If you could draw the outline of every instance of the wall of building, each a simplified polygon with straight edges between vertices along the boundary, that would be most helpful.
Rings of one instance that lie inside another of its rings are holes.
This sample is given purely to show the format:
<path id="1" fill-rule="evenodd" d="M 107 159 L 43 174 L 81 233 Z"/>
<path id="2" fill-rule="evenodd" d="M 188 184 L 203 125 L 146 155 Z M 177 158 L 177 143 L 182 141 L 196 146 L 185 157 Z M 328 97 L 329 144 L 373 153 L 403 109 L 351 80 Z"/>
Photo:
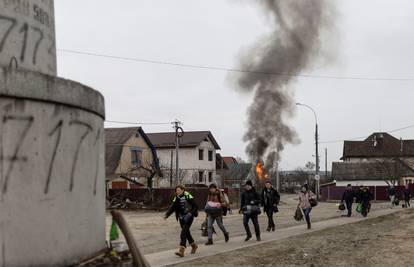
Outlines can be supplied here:
<path id="1" fill-rule="evenodd" d="M 336 184 L 338 186 L 346 186 L 349 184 L 351 184 L 353 186 L 386 186 L 387 184 L 385 181 L 381 180 L 360 180 L 356 181 L 337 181 Z"/>
<path id="2" fill-rule="evenodd" d="M 213 144 L 209 141 L 202 141 L 199 146 L 190 148 L 180 148 L 179 153 L 179 169 L 183 172 L 184 176 L 183 181 L 184 184 L 194 184 L 199 183 L 199 171 L 203 171 L 204 177 L 202 184 L 211 184 L 208 180 L 208 173 L 211 172 L 212 173 L 213 181 L 212 182 L 216 183 L 216 151 Z M 175 148 L 158 148 L 157 151 L 158 158 L 159 158 L 161 167 L 165 175 L 164 179 L 162 179 L 161 186 L 169 186 L 169 182 L 171 161 L 171 152 L 173 152 L 173 176 L 175 177 Z M 199 149 L 203 149 L 204 153 L 203 160 L 199 160 Z M 212 151 L 213 153 L 212 161 L 208 161 L 208 151 Z"/>

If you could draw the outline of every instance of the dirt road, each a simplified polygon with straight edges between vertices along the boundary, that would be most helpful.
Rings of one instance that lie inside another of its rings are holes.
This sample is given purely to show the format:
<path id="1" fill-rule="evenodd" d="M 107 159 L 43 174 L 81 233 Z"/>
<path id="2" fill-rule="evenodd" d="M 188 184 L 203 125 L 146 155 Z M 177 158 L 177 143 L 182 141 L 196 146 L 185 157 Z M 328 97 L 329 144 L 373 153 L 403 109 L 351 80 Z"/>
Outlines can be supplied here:
<path id="1" fill-rule="evenodd" d="M 413 266 L 414 260 L 412 254 L 414 250 L 414 208 L 377 218 L 315 232 L 295 237 L 222 254 L 185 263 L 179 263 L 180 267 L 185 266 L 305 266 L 384 266 Z"/>
<path id="2" fill-rule="evenodd" d="M 177 248 L 179 241 L 180 226 L 172 215 L 167 221 L 163 219 L 163 213 L 153 212 L 132 211 L 130 212 L 124 212 L 126 218 L 135 238 L 139 243 L 143 249 L 144 253 L 147 254 Z M 284 228 L 300 224 L 295 221 L 292 217 L 297 204 L 297 195 L 282 195 L 282 202 L 279 208 L 280 212 L 275 215 L 276 224 L 278 229 Z M 339 217 L 342 213 L 338 211 L 336 204 L 332 203 L 320 203 L 312 212 L 312 220 L 315 222 Z M 224 223 L 231 237 L 245 235 L 244 229 L 242 223 L 242 216 L 235 211 L 233 215 L 229 215 L 224 218 Z M 200 211 L 200 215 L 195 221 L 192 228 L 193 235 L 197 242 L 201 243 L 205 242 L 205 238 L 201 236 L 200 226 L 204 218 L 204 213 Z M 263 230 L 267 227 L 266 222 L 266 216 L 263 215 L 259 217 L 259 221 Z M 373 210 L 382 209 L 389 207 L 384 203 L 374 203 Z M 222 233 L 218 231 L 218 235 L 214 237 L 215 241 L 223 240 Z M 109 233 L 109 228 L 111 224 L 111 218 L 108 213 L 107 220 L 107 230 Z"/>

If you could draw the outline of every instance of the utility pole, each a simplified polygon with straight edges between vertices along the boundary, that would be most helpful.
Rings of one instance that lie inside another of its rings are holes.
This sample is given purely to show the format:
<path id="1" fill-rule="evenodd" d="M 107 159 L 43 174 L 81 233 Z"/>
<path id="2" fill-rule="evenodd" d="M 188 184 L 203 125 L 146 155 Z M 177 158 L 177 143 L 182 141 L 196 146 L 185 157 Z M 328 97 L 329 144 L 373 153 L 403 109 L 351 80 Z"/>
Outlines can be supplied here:
<path id="1" fill-rule="evenodd" d="M 319 175 L 320 169 L 319 149 L 319 139 L 318 124 L 318 120 L 317 115 L 315 111 L 311 106 L 304 104 L 300 103 L 296 103 L 297 106 L 301 106 L 305 107 L 309 109 L 313 112 L 315 119 L 315 159 L 316 167 L 315 174 L 316 188 L 316 192 L 317 198 L 319 201 L 320 181 L 320 173 Z"/>
<path id="2" fill-rule="evenodd" d="M 170 153 L 171 158 L 170 167 L 170 187 L 173 187 L 173 150 L 171 150 L 171 155 Z"/>
<path id="3" fill-rule="evenodd" d="M 328 177 L 328 151 L 326 147 L 325 149 L 325 179 L 329 178 Z"/>
<path id="4" fill-rule="evenodd" d="M 184 134 L 184 132 L 181 126 L 182 124 L 180 121 L 176 120 L 173 123 L 175 130 L 175 143 L 176 161 L 176 184 L 178 183 L 179 179 L 179 138 L 181 138 Z"/>

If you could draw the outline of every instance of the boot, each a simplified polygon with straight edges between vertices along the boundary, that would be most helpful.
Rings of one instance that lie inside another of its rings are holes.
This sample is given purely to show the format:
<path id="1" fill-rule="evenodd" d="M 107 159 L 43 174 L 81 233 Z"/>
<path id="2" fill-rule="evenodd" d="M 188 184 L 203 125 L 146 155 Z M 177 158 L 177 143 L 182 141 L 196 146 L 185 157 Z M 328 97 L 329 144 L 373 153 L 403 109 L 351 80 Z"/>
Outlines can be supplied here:
<path id="1" fill-rule="evenodd" d="M 273 226 L 271 230 L 274 232 L 275 230 L 275 226 Z"/>
<path id="2" fill-rule="evenodd" d="M 259 236 L 257 236 L 257 241 L 260 242 L 261 241 L 261 237 Z"/>
<path id="3" fill-rule="evenodd" d="M 311 229 L 311 223 L 308 223 L 307 225 L 307 229 Z"/>
<path id="4" fill-rule="evenodd" d="M 265 230 L 268 232 L 272 231 L 271 230 L 271 227 L 270 226 Z"/>
<path id="5" fill-rule="evenodd" d="M 229 240 L 229 233 L 225 233 L 224 235 L 225 239 L 226 244 Z"/>
<path id="6" fill-rule="evenodd" d="M 191 244 L 192 249 L 191 250 L 191 254 L 195 254 L 198 248 L 198 245 L 194 243 Z"/>
<path id="7" fill-rule="evenodd" d="M 184 257 L 185 247 L 181 246 L 180 246 L 178 251 L 174 253 L 176 254 L 175 255 L 179 256 L 180 257 Z"/>
<path id="8" fill-rule="evenodd" d="M 206 246 L 211 245 L 213 245 L 213 240 L 212 239 L 208 239 L 208 240 L 205 244 Z"/>
<path id="9" fill-rule="evenodd" d="M 245 237 L 245 242 L 249 241 L 252 237 L 251 235 L 247 235 L 246 239 Z"/>

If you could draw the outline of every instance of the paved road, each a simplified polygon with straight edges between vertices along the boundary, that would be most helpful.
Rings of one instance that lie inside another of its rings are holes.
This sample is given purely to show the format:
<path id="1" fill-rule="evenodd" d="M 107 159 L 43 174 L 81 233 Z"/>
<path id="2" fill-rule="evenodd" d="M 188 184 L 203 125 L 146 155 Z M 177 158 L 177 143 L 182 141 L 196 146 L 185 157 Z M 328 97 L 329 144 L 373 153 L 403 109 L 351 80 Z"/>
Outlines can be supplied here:
<path id="1" fill-rule="evenodd" d="M 328 228 L 335 227 L 364 220 L 364 218 L 357 216 L 351 218 L 343 217 L 319 221 L 319 222 L 313 224 L 312 230 L 307 230 L 305 225 L 298 225 L 276 230 L 274 233 L 264 233 L 262 236 L 263 241 L 259 243 L 259 242 L 253 240 L 248 242 L 244 242 L 244 236 L 238 236 L 231 239 L 229 243 L 225 243 L 222 241 L 216 243 L 212 246 L 207 247 L 202 244 L 197 254 L 193 255 L 187 253 L 185 258 L 176 257 L 173 253 L 177 250 L 170 250 L 146 255 L 148 261 L 150 262 L 151 266 L 167 266 L 174 265 L 193 260 L 215 255 L 232 251 L 244 248 L 252 247 L 257 245 L 284 239 L 307 233 L 323 230 Z M 402 210 L 400 209 L 378 209 L 371 212 L 368 218 L 374 218 L 390 214 Z"/>

